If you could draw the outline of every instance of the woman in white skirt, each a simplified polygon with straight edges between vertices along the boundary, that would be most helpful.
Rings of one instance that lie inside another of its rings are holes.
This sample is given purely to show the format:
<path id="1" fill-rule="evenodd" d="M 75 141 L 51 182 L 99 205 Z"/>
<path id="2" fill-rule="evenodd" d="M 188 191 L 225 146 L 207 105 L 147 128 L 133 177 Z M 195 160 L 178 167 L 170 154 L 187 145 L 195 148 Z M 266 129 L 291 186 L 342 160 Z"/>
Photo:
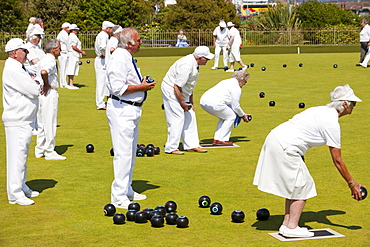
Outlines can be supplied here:
<path id="1" fill-rule="evenodd" d="M 357 102 L 362 102 L 348 85 L 336 87 L 330 94 L 331 98 L 331 102 L 325 106 L 312 107 L 296 115 L 288 121 L 278 126 L 270 132 L 266 139 L 261 151 L 257 166 L 253 184 L 258 186 L 259 190 L 286 198 L 284 220 L 279 230 L 282 235 L 288 237 L 312 237 L 314 234 L 305 228 L 299 228 L 298 223 L 307 199 L 311 198 L 317 195 L 314 181 L 307 168 L 303 158 L 308 149 L 312 147 L 326 145 L 329 147 L 333 162 L 342 176 L 346 181 L 352 193 L 352 197 L 357 200 L 361 200 L 360 187 L 364 185 L 356 183 L 348 171 L 341 157 L 340 132 L 340 126 L 337 118 L 353 113 L 352 111 Z"/>

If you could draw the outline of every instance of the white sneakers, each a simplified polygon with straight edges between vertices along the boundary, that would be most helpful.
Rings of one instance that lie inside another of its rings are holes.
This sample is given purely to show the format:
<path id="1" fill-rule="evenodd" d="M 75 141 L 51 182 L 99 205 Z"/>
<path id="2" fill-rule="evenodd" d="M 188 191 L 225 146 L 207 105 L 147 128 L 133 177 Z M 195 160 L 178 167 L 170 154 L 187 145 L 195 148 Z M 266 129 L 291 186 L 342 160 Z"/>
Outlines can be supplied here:
<path id="1" fill-rule="evenodd" d="M 217 67 L 213 67 L 210 69 L 214 70 L 217 70 Z"/>
<path id="2" fill-rule="evenodd" d="M 14 200 L 10 200 L 9 203 L 11 204 L 26 205 L 30 205 L 34 204 L 34 201 L 24 196 L 24 197 Z"/>
<path id="3" fill-rule="evenodd" d="M 29 198 L 35 197 L 39 196 L 39 192 L 37 191 L 30 191 L 26 193 L 25 191 L 25 196 Z"/>
<path id="4" fill-rule="evenodd" d="M 147 196 L 142 194 L 140 194 L 136 192 L 135 191 L 132 195 L 128 195 L 128 199 L 131 200 L 135 200 L 135 201 L 139 200 L 143 200 L 147 199 Z"/>
<path id="5" fill-rule="evenodd" d="M 129 204 L 134 200 L 136 201 L 140 200 L 144 200 L 148 198 L 146 197 L 148 196 L 140 194 L 136 192 L 134 192 L 134 193 L 126 197 L 121 201 L 117 202 L 112 202 L 113 205 L 117 208 L 128 209 Z"/>
<path id="6" fill-rule="evenodd" d="M 76 90 L 81 89 L 79 87 L 67 85 L 66 86 L 65 88 L 72 90 Z"/>
<path id="7" fill-rule="evenodd" d="M 235 71 L 231 69 L 227 69 L 229 70 L 226 70 L 226 72 L 233 72 Z"/>
<path id="8" fill-rule="evenodd" d="M 45 160 L 66 160 L 66 157 L 64 156 L 59 155 L 59 154 L 54 151 L 54 152 L 49 153 L 45 153 Z"/>
<path id="9" fill-rule="evenodd" d="M 279 233 L 284 236 L 287 237 L 313 237 L 314 235 L 314 233 L 307 230 L 309 229 L 306 228 L 300 228 L 298 225 L 296 228 L 292 229 L 287 228 L 287 227 L 282 225 L 279 229 Z"/>
<path id="10" fill-rule="evenodd" d="M 127 209 L 128 209 L 128 207 L 131 202 L 127 197 L 125 199 L 119 202 L 112 202 L 112 203 L 116 208 Z"/>

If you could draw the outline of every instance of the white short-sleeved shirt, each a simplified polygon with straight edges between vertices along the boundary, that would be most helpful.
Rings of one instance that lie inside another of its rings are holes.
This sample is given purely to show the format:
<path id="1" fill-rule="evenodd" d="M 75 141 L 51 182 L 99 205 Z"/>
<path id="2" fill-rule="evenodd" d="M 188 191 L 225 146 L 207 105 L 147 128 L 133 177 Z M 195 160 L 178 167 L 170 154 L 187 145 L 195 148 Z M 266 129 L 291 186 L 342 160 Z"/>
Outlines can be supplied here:
<path id="1" fill-rule="evenodd" d="M 241 108 L 239 103 L 242 90 L 241 89 L 238 80 L 234 78 L 223 80 L 217 84 L 213 87 L 206 91 L 201 97 L 200 102 L 203 105 L 226 105 L 230 106 L 237 115 L 241 117 L 245 114 Z"/>
<path id="2" fill-rule="evenodd" d="M 58 74 L 55 57 L 51 54 L 49 53 L 37 63 L 37 71 L 38 77 L 41 77 L 41 70 L 43 70 L 47 71 L 48 75 L 48 77 L 49 85 L 55 89 L 59 88 L 58 87 Z"/>
<path id="3" fill-rule="evenodd" d="M 107 63 L 108 63 L 111 56 L 111 48 L 112 48 L 116 49 L 118 46 L 118 39 L 115 37 L 113 36 L 108 40 L 105 52 L 105 65 L 107 65 Z"/>
<path id="4" fill-rule="evenodd" d="M 68 52 L 68 46 L 69 34 L 63 29 L 62 29 L 57 36 L 57 40 L 60 42 L 61 46 L 61 53 L 63 54 L 67 54 Z"/>
<path id="5" fill-rule="evenodd" d="M 35 45 L 31 44 L 33 43 L 28 42 L 26 45 L 28 50 L 27 59 L 24 65 L 29 72 L 36 74 L 36 68 L 35 64 L 32 63 L 32 60 L 37 59 L 41 60 L 45 55 L 45 53 L 39 44 Z"/>
<path id="6" fill-rule="evenodd" d="M 111 54 L 110 61 L 107 66 L 107 86 L 110 93 L 111 94 L 120 98 L 120 99 L 134 102 L 141 103 L 144 99 L 145 92 L 141 91 L 135 92 L 128 94 L 123 95 L 127 89 L 129 85 L 140 85 L 142 77 L 138 68 L 138 74 L 132 61 L 132 55 L 124 48 L 119 47 Z"/>
<path id="7" fill-rule="evenodd" d="M 3 111 L 2 120 L 5 126 L 19 126 L 29 124 L 35 124 L 38 106 L 38 96 L 41 88 L 36 83 L 22 67 L 22 64 L 13 58 L 8 58 L 5 62 L 2 78 L 3 88 Z"/>
<path id="8" fill-rule="evenodd" d="M 214 29 L 213 36 L 216 36 L 216 45 L 222 46 L 226 46 L 228 44 L 229 38 L 229 30 L 227 28 L 223 28 L 223 30 L 221 30 L 220 26 L 219 26 Z"/>
<path id="9" fill-rule="evenodd" d="M 319 106 L 317 107 L 312 107 L 296 115 L 288 121 L 278 126 L 271 131 L 278 140 L 282 147 L 290 153 L 298 153 L 303 156 L 309 148 L 325 145 L 337 148 L 341 148 L 340 137 L 341 137 L 340 130 L 340 126 L 338 120 L 338 114 L 336 109 L 325 106 Z"/>
<path id="10" fill-rule="evenodd" d="M 232 38 L 230 37 L 234 36 L 234 38 L 232 46 L 235 46 L 239 47 L 242 42 L 239 30 L 234 27 L 232 27 L 229 31 L 229 37 Z"/>
<path id="11" fill-rule="evenodd" d="M 68 51 L 68 56 L 72 56 L 80 58 L 82 57 L 82 54 L 76 51 L 72 48 L 72 46 L 76 46 L 77 48 L 81 50 L 82 49 L 82 45 L 80 41 L 75 33 L 70 33 L 68 41 L 69 42 Z"/>
<path id="12" fill-rule="evenodd" d="M 109 35 L 105 31 L 101 31 L 96 37 L 95 42 L 95 52 L 97 56 L 103 55 L 104 57 L 105 55 L 105 54 L 107 43 L 109 39 Z"/>
<path id="13" fill-rule="evenodd" d="M 193 54 L 190 54 L 176 61 L 170 68 L 166 74 L 162 82 L 161 87 L 167 90 L 172 90 L 175 84 L 182 88 L 182 93 L 186 101 L 192 94 L 197 82 L 199 72 L 198 69 L 198 65 Z"/>
<path id="14" fill-rule="evenodd" d="M 370 27 L 367 23 L 363 28 L 360 33 L 360 42 L 369 42 L 370 40 Z"/>

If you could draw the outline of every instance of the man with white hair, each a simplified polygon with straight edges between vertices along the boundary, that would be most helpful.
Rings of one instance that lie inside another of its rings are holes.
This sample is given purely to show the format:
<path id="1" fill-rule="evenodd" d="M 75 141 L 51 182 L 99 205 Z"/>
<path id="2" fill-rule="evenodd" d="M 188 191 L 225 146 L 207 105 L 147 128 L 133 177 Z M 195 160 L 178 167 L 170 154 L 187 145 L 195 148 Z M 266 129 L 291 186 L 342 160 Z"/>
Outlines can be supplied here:
<path id="1" fill-rule="evenodd" d="M 38 196 L 40 192 L 33 191 L 26 185 L 27 173 L 27 162 L 29 147 L 32 137 L 32 130 L 36 128 L 36 117 L 38 106 L 38 98 L 40 91 L 40 87 L 36 81 L 31 78 L 22 65 L 26 61 L 27 47 L 20 38 L 15 38 L 8 41 L 4 49 L 8 54 L 8 58 L 5 62 L 2 78 L 3 86 L 3 109 L 2 120 L 4 124 L 6 143 L 7 191 L 8 199 L 10 204 L 28 205 L 34 204 L 34 201 L 28 198 Z"/>
<path id="2" fill-rule="evenodd" d="M 36 73 L 36 64 L 45 56 L 45 52 L 43 50 L 40 45 L 40 40 L 41 42 L 44 33 L 42 29 L 38 28 L 35 28 L 32 32 L 30 36 L 26 45 L 28 50 L 27 59 L 24 65 L 30 74 L 35 75 Z"/>
<path id="3" fill-rule="evenodd" d="M 55 141 L 57 126 L 58 102 L 59 95 L 58 94 L 58 72 L 56 62 L 57 57 L 60 55 L 61 47 L 60 42 L 56 39 L 50 39 L 45 42 L 45 49 L 47 53 L 40 61 L 37 65 L 37 72 L 38 78 L 42 78 L 44 86 L 47 89 L 44 94 L 39 96 L 39 109 L 37 115 L 39 127 L 37 137 L 35 152 L 36 159 L 37 158 L 45 157 L 46 160 L 64 160 L 67 158 L 60 155 L 55 151 L 56 141 Z"/>
<path id="4" fill-rule="evenodd" d="M 228 34 L 229 33 L 227 27 L 226 29 L 226 24 L 224 20 L 221 20 L 218 26 L 214 29 L 213 36 L 213 40 L 215 51 L 214 62 L 214 66 L 211 68 L 214 69 L 214 70 L 218 68 L 219 60 L 221 51 L 222 49 L 223 57 L 223 66 L 224 68 L 228 66 L 228 53 L 226 48 L 229 39 Z"/>
<path id="5" fill-rule="evenodd" d="M 165 145 L 165 152 L 168 154 L 182 155 L 185 153 L 178 149 L 180 140 L 182 139 L 184 149 L 189 152 L 195 152 L 204 153 L 208 151 L 200 147 L 196 119 L 196 115 L 194 111 L 193 92 L 197 82 L 199 73 L 199 65 L 204 65 L 215 56 L 210 52 L 209 48 L 205 46 L 198 46 L 193 53 L 179 59 L 170 67 L 163 80 L 161 86 L 165 114 L 168 127 L 168 134 L 167 141 Z"/>
<path id="6" fill-rule="evenodd" d="M 223 80 L 205 92 L 200 99 L 200 105 L 205 111 L 218 118 L 219 118 L 212 143 L 214 145 L 232 146 L 233 142 L 229 141 L 236 115 L 243 119 L 244 122 L 249 122 L 248 115 L 250 114 L 246 114 L 240 106 L 241 89 L 246 83 L 250 74 L 242 70 L 234 71 L 232 78 Z"/>
<path id="7" fill-rule="evenodd" d="M 106 49 L 109 37 L 112 33 L 112 29 L 115 25 L 109 21 L 104 21 L 102 24 L 102 30 L 97 36 L 95 40 L 95 49 L 96 57 L 94 63 L 96 78 L 96 106 L 98 110 L 106 110 L 106 104 L 104 101 L 104 97 L 109 95 L 106 86 L 105 60 Z"/>
<path id="8" fill-rule="evenodd" d="M 258 186 L 259 190 L 285 198 L 285 214 L 283 222 L 279 230 L 282 235 L 286 237 L 311 237 L 315 235 L 306 228 L 299 228 L 298 223 L 307 199 L 311 198 L 317 195 L 314 181 L 309 172 L 304 160 L 304 156 L 310 148 L 318 146 L 327 145 L 329 149 L 333 163 L 350 188 L 352 196 L 355 200 L 361 200 L 362 198 L 360 191 L 361 184 L 356 183 L 350 174 L 341 156 L 341 133 L 340 126 L 338 121 L 340 117 L 351 114 L 357 102 L 362 102 L 354 93 L 349 85 L 337 86 L 330 94 L 331 102 L 325 106 L 311 107 L 296 115 L 288 121 L 279 125 L 269 133 L 262 148 L 256 169 L 254 180 L 253 184 Z"/>
<path id="9" fill-rule="evenodd" d="M 108 63 L 111 55 L 118 46 L 118 40 L 119 36 L 123 29 L 120 25 L 116 25 L 112 28 L 112 32 L 113 36 L 111 36 L 107 44 L 107 46 L 105 52 L 105 65 L 106 67 Z"/>
<path id="10" fill-rule="evenodd" d="M 116 207 L 126 209 L 130 203 L 130 200 L 143 200 L 147 198 L 146 195 L 139 194 L 133 190 L 132 185 L 133 171 L 136 158 L 136 152 L 138 140 L 138 126 L 141 118 L 142 110 L 142 106 L 146 98 L 148 91 L 154 88 L 156 82 L 149 83 L 142 76 L 136 65 L 133 55 L 139 52 L 142 41 L 138 32 L 135 28 L 124 28 L 120 33 L 118 47 L 111 56 L 110 61 L 107 65 L 107 87 L 110 93 L 108 101 L 106 114 L 108 119 L 111 134 L 114 153 L 113 165 L 114 171 L 114 180 L 111 187 L 111 201 Z"/>
<path id="11" fill-rule="evenodd" d="M 58 56 L 59 74 L 59 84 L 60 88 L 64 88 L 67 86 L 66 79 L 66 70 L 68 55 L 68 48 L 69 28 L 71 24 L 67 22 L 66 22 L 62 24 L 62 29 L 57 36 L 57 40 L 60 42 L 61 46 L 61 53 L 59 57 Z"/>
<path id="12" fill-rule="evenodd" d="M 228 30 L 229 28 L 229 39 L 228 43 L 226 47 L 228 49 L 230 49 L 229 59 L 230 65 L 229 70 L 226 71 L 229 72 L 234 72 L 234 67 L 235 61 L 239 63 L 242 68 L 242 70 L 246 70 L 249 66 L 245 65 L 241 59 L 240 53 L 240 49 L 242 45 L 242 42 L 239 30 L 238 30 L 233 26 L 235 26 L 232 22 L 228 22 L 227 25 Z"/>

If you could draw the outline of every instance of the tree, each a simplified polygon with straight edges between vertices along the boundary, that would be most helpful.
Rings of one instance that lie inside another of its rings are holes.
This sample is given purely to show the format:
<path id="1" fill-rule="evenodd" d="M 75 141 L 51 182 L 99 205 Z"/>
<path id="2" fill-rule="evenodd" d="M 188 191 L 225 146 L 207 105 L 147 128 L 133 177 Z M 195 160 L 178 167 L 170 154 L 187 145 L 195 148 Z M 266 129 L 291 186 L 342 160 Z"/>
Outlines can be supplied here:
<path id="1" fill-rule="evenodd" d="M 14 31 L 25 31 L 26 29 L 22 27 L 25 22 L 23 22 L 22 11 L 22 6 L 20 1 L 18 0 L 0 0 L 0 30 L 3 31 L 7 32 Z"/>
<path id="2" fill-rule="evenodd" d="M 198 29 L 215 28 L 218 24 L 221 19 L 227 21 L 231 21 L 237 25 L 239 24 L 240 20 L 236 15 L 235 6 L 231 3 L 227 2 L 224 0 L 209 0 L 205 1 L 193 0 L 177 0 L 177 4 L 168 6 L 169 9 L 163 19 L 162 26 L 163 28 L 174 29 Z"/>
<path id="3" fill-rule="evenodd" d="M 298 18 L 302 21 L 302 27 L 311 28 L 317 28 L 330 26 L 342 24 L 347 25 L 355 24 L 358 21 L 359 17 L 351 12 L 342 9 L 338 6 L 334 4 L 326 4 L 321 2 L 315 1 L 308 1 L 297 7 L 298 14 Z"/>

